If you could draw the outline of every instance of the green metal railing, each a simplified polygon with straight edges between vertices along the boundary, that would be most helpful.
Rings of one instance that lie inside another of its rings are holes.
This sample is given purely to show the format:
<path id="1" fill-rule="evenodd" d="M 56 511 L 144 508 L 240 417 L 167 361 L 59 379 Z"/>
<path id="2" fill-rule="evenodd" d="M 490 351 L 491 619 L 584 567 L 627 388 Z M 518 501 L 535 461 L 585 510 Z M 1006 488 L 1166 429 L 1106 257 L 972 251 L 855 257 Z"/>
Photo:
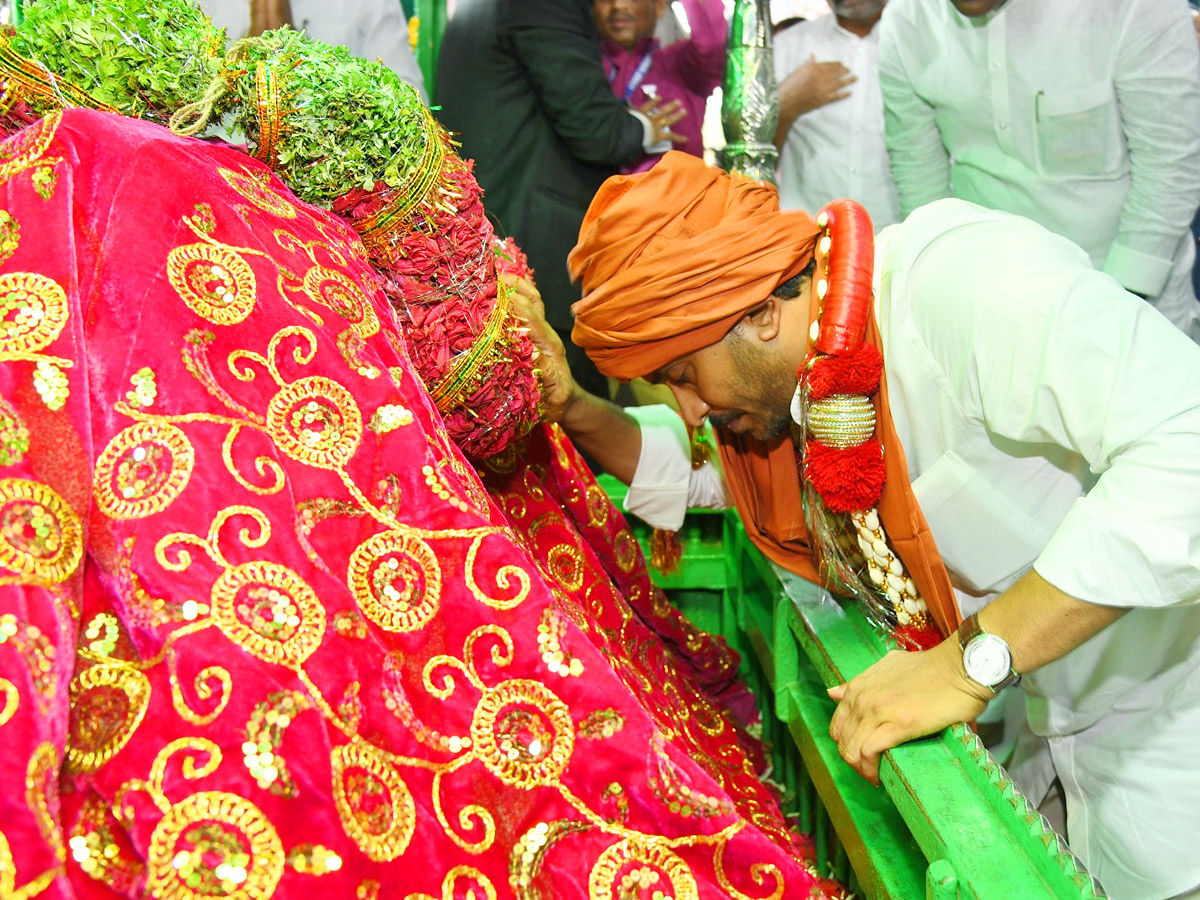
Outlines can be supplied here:
<path id="1" fill-rule="evenodd" d="M 882 788 L 871 787 L 841 760 L 827 730 L 834 706 L 824 689 L 864 670 L 887 651 L 886 645 L 853 604 L 841 604 L 825 591 L 773 567 L 749 542 L 735 514 L 698 511 L 690 514 L 681 533 L 685 562 L 674 575 L 657 579 L 695 624 L 723 635 L 743 657 L 742 674 L 759 699 L 776 778 L 786 786 L 785 802 L 815 840 L 819 867 L 869 900 L 888 898 L 947 900 L 1089 900 L 1104 897 L 1101 889 L 965 725 L 959 724 L 929 738 L 904 745 L 885 754 L 881 767 Z M 624 486 L 604 475 L 602 483 L 618 505 L 626 492 Z M 635 532 L 644 543 L 649 531 L 635 522 Z"/>

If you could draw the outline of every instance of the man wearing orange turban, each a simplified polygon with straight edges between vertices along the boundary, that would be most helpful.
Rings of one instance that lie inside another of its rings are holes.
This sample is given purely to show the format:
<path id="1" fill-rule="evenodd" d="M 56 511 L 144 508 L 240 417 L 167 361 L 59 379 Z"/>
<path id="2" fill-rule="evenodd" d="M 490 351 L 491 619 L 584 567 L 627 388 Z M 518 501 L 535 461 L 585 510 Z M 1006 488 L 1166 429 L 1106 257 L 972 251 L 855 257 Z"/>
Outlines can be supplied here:
<path id="1" fill-rule="evenodd" d="M 802 491 L 817 525 L 856 530 L 870 579 L 883 591 L 911 577 L 943 634 L 973 611 L 957 634 L 924 653 L 895 652 L 830 694 L 840 702 L 830 727 L 845 760 L 873 780 L 884 749 L 980 713 L 995 690 L 1024 674 L 1030 734 L 1012 769 L 1029 796 L 1040 799 L 1056 777 L 1063 784 L 1071 846 L 1116 898 L 1160 900 L 1200 887 L 1200 858 L 1179 851 L 1179 836 L 1200 828 L 1200 777 L 1189 763 L 1200 713 L 1200 351 L 1161 316 L 1092 268 L 1079 248 L 1027 221 L 949 199 L 924 208 L 877 236 L 872 256 L 869 232 L 844 236 L 823 216 L 778 211 L 773 189 L 716 170 L 681 154 L 670 154 L 650 172 L 608 180 L 592 204 L 569 264 L 584 288 L 573 336 L 607 375 L 656 378 L 671 387 L 687 425 L 714 424 L 724 476 L 706 465 L 691 471 L 685 439 L 663 439 L 628 413 L 578 390 L 550 352 L 550 412 L 599 461 L 658 501 L 646 472 L 683 471 L 683 488 L 670 494 L 680 510 L 722 476 L 749 533 L 769 557 L 795 571 L 817 578 L 802 511 Z M 875 507 L 839 506 L 838 491 L 854 492 L 874 472 L 842 467 L 836 492 L 813 462 L 874 444 L 885 477 Z M 839 392 L 821 384 L 856 383 L 863 346 L 882 352 L 882 382 Z M 830 312 L 845 285 L 865 315 L 844 341 Z M 863 530 L 874 527 L 902 564 L 877 570 Z M 866 432 L 837 444 L 862 419 Z"/>

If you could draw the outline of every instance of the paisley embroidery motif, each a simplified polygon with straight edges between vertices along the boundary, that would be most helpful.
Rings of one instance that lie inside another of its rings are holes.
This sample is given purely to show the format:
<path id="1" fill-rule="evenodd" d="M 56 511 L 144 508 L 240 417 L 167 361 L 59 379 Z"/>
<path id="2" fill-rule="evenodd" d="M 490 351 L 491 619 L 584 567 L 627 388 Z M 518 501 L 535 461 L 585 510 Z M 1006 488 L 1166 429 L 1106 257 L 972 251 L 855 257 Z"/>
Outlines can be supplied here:
<path id="1" fill-rule="evenodd" d="M 414 833 L 416 821 L 415 807 L 411 792 L 394 768 L 370 744 L 354 743 L 335 748 L 332 754 L 333 794 L 344 830 L 370 859 L 379 862 L 391 860 L 405 852 Z"/>
<path id="2" fill-rule="evenodd" d="M 73 509 L 52 489 L 43 483 L 21 479 L 2 479 L 0 483 L 0 564 L 24 577 L 29 583 L 56 584 L 65 581 L 75 570 L 82 558 L 83 549 L 81 524 Z"/>
<path id="3" fill-rule="evenodd" d="M 241 322 L 249 316 L 256 304 L 256 280 L 252 268 L 233 248 L 220 244 L 194 243 L 173 248 L 169 253 L 166 264 L 168 277 L 173 288 L 190 309 L 208 321 L 221 325 L 233 325 Z"/>
<path id="4" fill-rule="evenodd" d="M 503 782 L 525 790 L 556 783 L 570 761 L 574 748 L 574 728 L 569 709 L 555 694 L 539 682 L 525 679 L 512 679 L 486 689 L 476 707 L 471 725 L 472 748 L 484 766 Z"/>
<path id="5" fill-rule="evenodd" d="M 99 509 L 110 518 L 123 520 L 143 518 L 163 511 L 181 494 L 189 482 L 194 466 L 194 450 L 188 438 L 179 428 L 164 422 L 138 422 L 115 435 L 102 452 L 95 465 L 94 495 Z"/>
<path id="6" fill-rule="evenodd" d="M 215 896 L 232 900 L 266 900 L 273 894 L 284 869 L 285 855 L 276 828 L 254 804 L 233 794 L 222 792 L 203 792 L 195 794 L 172 806 L 154 830 L 149 847 L 147 894 L 162 900 L 212 900 Z"/>
<path id="7" fill-rule="evenodd" d="M 101 664 L 83 670 L 73 679 L 70 689 L 71 702 L 70 723 L 66 760 L 67 770 L 80 773 L 91 772 L 101 767 L 124 748 L 142 721 L 150 700 L 151 686 L 145 675 L 130 666 Z"/>
<path id="8" fill-rule="evenodd" d="M 392 632 L 410 632 L 422 629 L 439 610 L 442 579 L 437 559 L 430 547 L 420 537 L 394 532 L 384 532 L 375 535 L 357 547 L 350 558 L 347 580 L 363 614 L 384 630 Z"/>

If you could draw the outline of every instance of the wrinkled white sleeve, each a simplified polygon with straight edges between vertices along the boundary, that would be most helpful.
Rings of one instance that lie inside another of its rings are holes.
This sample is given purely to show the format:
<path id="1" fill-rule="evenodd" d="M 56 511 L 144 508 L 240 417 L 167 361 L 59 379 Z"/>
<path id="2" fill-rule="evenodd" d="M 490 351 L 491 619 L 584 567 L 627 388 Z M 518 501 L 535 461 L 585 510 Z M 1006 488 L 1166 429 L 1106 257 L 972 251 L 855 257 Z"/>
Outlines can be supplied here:
<path id="1" fill-rule="evenodd" d="M 654 527 L 673 531 L 681 527 L 688 508 L 694 507 L 722 509 L 730 506 L 718 461 L 713 461 L 697 469 L 692 469 L 690 446 L 685 424 L 676 412 L 665 404 L 626 408 L 626 412 L 638 421 L 641 432 L 641 450 L 637 467 L 624 503 L 624 509 Z"/>
<path id="2" fill-rule="evenodd" d="M 911 273 L 908 290 L 913 319 L 953 401 L 968 418 L 983 422 L 994 446 L 1011 455 L 1045 453 L 1047 444 L 1079 453 L 1099 480 L 1069 510 L 1034 563 L 1037 573 L 1062 591 L 1088 602 L 1117 606 L 1164 606 L 1200 600 L 1200 349 L 1158 313 L 1126 292 L 1112 278 L 1090 269 L 1075 245 L 1014 216 L 952 230 L 929 246 Z M 936 215 L 935 206 L 916 214 Z"/>

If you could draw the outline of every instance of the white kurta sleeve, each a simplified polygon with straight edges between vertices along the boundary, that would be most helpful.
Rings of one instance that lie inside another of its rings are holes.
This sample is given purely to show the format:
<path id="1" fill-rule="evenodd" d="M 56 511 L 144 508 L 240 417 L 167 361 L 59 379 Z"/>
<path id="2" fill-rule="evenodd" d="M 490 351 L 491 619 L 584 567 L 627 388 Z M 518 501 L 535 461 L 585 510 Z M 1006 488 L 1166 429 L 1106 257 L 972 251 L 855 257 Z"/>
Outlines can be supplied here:
<path id="1" fill-rule="evenodd" d="M 676 530 L 682 525 L 687 509 L 691 507 L 725 508 L 729 505 L 722 476 L 716 463 L 708 463 L 698 469 L 692 469 L 690 444 L 685 424 L 675 411 L 664 404 L 626 408 L 626 412 L 638 421 L 642 438 L 639 460 L 624 503 L 624 509 L 657 529 Z"/>
<path id="2" fill-rule="evenodd" d="M 954 229 L 928 246 L 910 273 L 907 291 L 915 326 L 943 383 L 935 393 L 943 397 L 943 420 L 959 417 L 982 424 L 997 455 L 1052 458 L 1063 450 L 1080 456 L 1097 478 L 1093 487 L 1067 510 L 1033 565 L 1054 586 L 1084 601 L 1117 606 L 1165 606 L 1200 599 L 1200 349 L 1145 303 L 1125 292 L 1113 279 L 1090 268 L 1084 255 L 1073 244 L 1017 217 L 999 216 Z M 909 218 L 939 215 L 940 203 Z M 921 414 L 939 416 L 935 403 Z"/>
<path id="3" fill-rule="evenodd" d="M 1200 198 L 1200 60 L 1190 16 L 1183 3 L 1139 0 L 1127 14 L 1128 30 L 1120 44 L 1115 79 L 1124 135 L 1128 144 L 1131 175 L 1129 191 L 1121 211 L 1119 229 L 1102 268 L 1128 288 L 1146 296 L 1160 295 L 1170 274 L 1181 236 L 1186 234 Z"/>

